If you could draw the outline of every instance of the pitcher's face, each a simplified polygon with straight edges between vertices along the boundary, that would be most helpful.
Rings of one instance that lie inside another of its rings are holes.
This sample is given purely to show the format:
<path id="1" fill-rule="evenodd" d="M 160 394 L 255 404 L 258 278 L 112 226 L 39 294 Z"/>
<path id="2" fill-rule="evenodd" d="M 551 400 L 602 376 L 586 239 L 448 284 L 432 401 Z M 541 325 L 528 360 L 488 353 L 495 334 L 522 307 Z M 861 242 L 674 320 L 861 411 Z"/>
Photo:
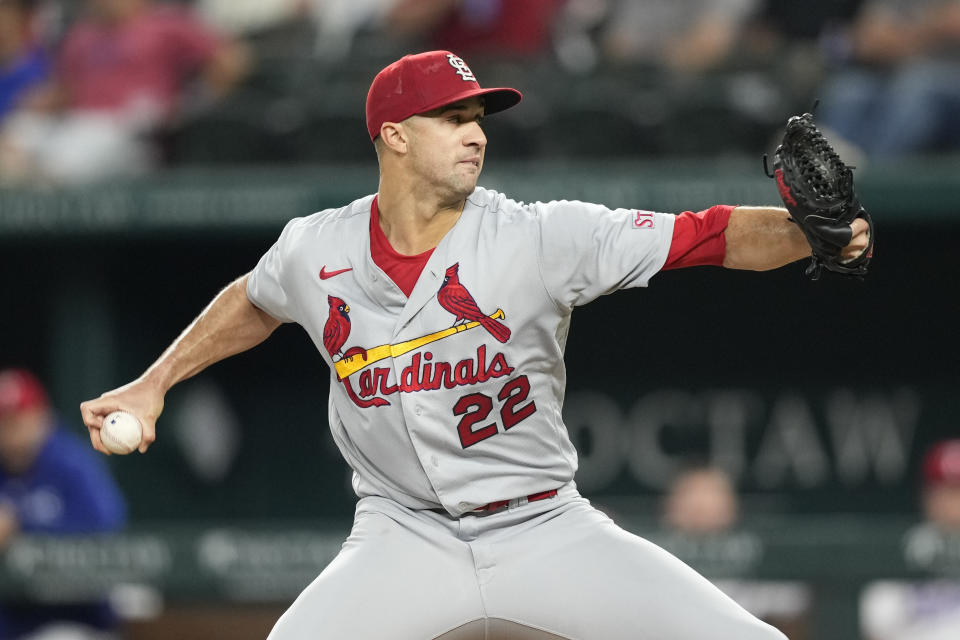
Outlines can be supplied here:
<path id="1" fill-rule="evenodd" d="M 411 136 L 409 150 L 412 167 L 416 174 L 427 183 L 461 199 L 470 195 L 475 188 L 481 171 L 487 141 L 480 125 L 485 110 L 480 98 L 474 97 L 442 107 L 410 118 L 407 123 Z"/>

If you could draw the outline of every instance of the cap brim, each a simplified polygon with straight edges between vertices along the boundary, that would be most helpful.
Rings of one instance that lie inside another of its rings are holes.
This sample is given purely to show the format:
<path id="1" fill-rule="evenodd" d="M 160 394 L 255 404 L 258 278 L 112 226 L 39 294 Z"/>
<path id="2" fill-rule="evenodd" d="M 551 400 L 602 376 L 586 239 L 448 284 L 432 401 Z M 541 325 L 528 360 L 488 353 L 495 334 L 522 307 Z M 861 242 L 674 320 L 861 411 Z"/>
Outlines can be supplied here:
<path id="1" fill-rule="evenodd" d="M 484 97 L 485 113 L 487 115 L 505 110 L 514 106 L 522 100 L 522 94 L 517 90 L 510 88 L 495 88 L 482 90 L 476 94 Z"/>
<path id="2" fill-rule="evenodd" d="M 473 88 L 451 96 L 445 97 L 440 101 L 425 108 L 421 113 L 426 112 L 473 97 L 482 97 L 484 101 L 484 115 L 488 115 L 502 111 L 514 106 L 522 100 L 522 95 L 518 90 L 502 87 L 500 88 L 479 89 Z"/>

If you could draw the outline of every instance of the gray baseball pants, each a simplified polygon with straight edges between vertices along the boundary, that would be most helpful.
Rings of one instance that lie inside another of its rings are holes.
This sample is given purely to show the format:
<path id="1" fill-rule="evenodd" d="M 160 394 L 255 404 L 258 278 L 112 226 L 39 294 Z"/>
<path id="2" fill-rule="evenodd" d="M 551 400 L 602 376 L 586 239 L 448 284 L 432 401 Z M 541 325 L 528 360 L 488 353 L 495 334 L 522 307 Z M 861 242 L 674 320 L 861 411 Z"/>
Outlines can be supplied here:
<path id="1" fill-rule="evenodd" d="M 278 622 L 267 640 L 786 640 L 783 634 L 749 614 L 687 565 L 657 546 L 623 530 L 569 486 L 555 497 L 484 515 L 465 515 L 457 519 L 445 513 L 411 510 L 383 497 L 366 497 L 359 501 L 353 528 L 340 553 L 304 591 Z"/>

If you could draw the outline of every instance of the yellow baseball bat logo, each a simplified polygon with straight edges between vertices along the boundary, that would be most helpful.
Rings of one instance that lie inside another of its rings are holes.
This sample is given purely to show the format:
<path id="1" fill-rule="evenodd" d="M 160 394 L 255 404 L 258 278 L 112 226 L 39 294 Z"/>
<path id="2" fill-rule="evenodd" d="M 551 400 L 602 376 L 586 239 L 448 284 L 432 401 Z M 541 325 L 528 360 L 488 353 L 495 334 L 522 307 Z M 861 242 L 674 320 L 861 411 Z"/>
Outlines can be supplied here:
<path id="1" fill-rule="evenodd" d="M 393 345 L 389 344 L 381 345 L 367 350 L 362 354 L 343 358 L 335 363 L 335 368 L 338 376 L 342 380 L 370 365 L 381 360 L 392 357 L 396 357 L 452 335 L 480 326 L 480 322 L 475 321 L 450 327 L 446 329 Z M 494 313 L 488 316 L 492 319 L 499 320 L 505 317 L 503 310 L 498 308 Z"/>

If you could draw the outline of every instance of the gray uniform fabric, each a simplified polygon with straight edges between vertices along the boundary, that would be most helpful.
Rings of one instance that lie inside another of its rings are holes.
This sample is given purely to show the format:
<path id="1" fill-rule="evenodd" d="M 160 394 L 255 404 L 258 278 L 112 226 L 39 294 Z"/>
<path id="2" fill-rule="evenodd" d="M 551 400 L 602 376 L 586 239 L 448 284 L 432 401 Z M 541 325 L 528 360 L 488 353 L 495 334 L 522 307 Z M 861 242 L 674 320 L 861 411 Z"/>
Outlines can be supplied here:
<path id="1" fill-rule="evenodd" d="M 573 480 L 578 460 L 561 417 L 566 375 L 562 358 L 573 308 L 620 288 L 644 286 L 666 261 L 675 218 L 668 214 L 605 207 L 578 202 L 520 203 L 479 187 L 468 199 L 461 217 L 432 253 L 409 299 L 371 259 L 369 231 L 373 195 L 346 206 L 291 221 L 247 281 L 249 300 L 276 318 L 302 324 L 331 368 L 329 422 L 336 442 L 353 471 L 353 487 L 360 498 L 352 531 L 340 553 L 279 620 L 269 640 L 348 638 L 360 640 L 551 640 L 658 640 L 783 640 L 779 632 L 755 619 L 687 566 L 649 542 L 625 532 L 578 494 Z M 479 512 L 475 509 L 496 501 L 510 501 L 502 509 Z M 532 500 L 534 494 L 555 490 L 558 495 Z"/>
<path id="2" fill-rule="evenodd" d="M 521 204 L 479 187 L 468 200 L 460 219 L 433 252 L 409 300 L 371 258 L 369 235 L 371 195 L 344 207 L 291 221 L 251 274 L 248 285 L 249 300 L 275 318 L 302 324 L 331 368 L 329 422 L 335 441 L 354 472 L 353 485 L 358 496 L 381 495 L 413 509 L 442 507 L 456 516 L 488 503 L 554 489 L 572 480 L 577 466 L 576 453 L 560 416 L 566 376 L 562 356 L 573 308 L 618 288 L 644 286 L 665 262 L 672 233 L 673 215 L 639 213 L 576 202 Z M 342 350 L 385 347 L 395 353 L 402 345 L 452 327 L 458 318 L 440 304 L 437 295 L 447 270 L 457 264 L 459 280 L 485 315 L 504 312 L 499 322 L 511 332 L 504 344 L 479 325 L 383 360 L 353 356 L 351 364 L 362 367 L 339 381 L 333 355 L 325 350 L 322 336 L 331 311 L 329 295 L 349 305 L 349 333 Z M 461 431 L 495 434 L 465 448 Z M 343 269 L 352 270 L 324 279 L 319 276 Z M 480 431 L 493 423 L 494 431 Z"/>

